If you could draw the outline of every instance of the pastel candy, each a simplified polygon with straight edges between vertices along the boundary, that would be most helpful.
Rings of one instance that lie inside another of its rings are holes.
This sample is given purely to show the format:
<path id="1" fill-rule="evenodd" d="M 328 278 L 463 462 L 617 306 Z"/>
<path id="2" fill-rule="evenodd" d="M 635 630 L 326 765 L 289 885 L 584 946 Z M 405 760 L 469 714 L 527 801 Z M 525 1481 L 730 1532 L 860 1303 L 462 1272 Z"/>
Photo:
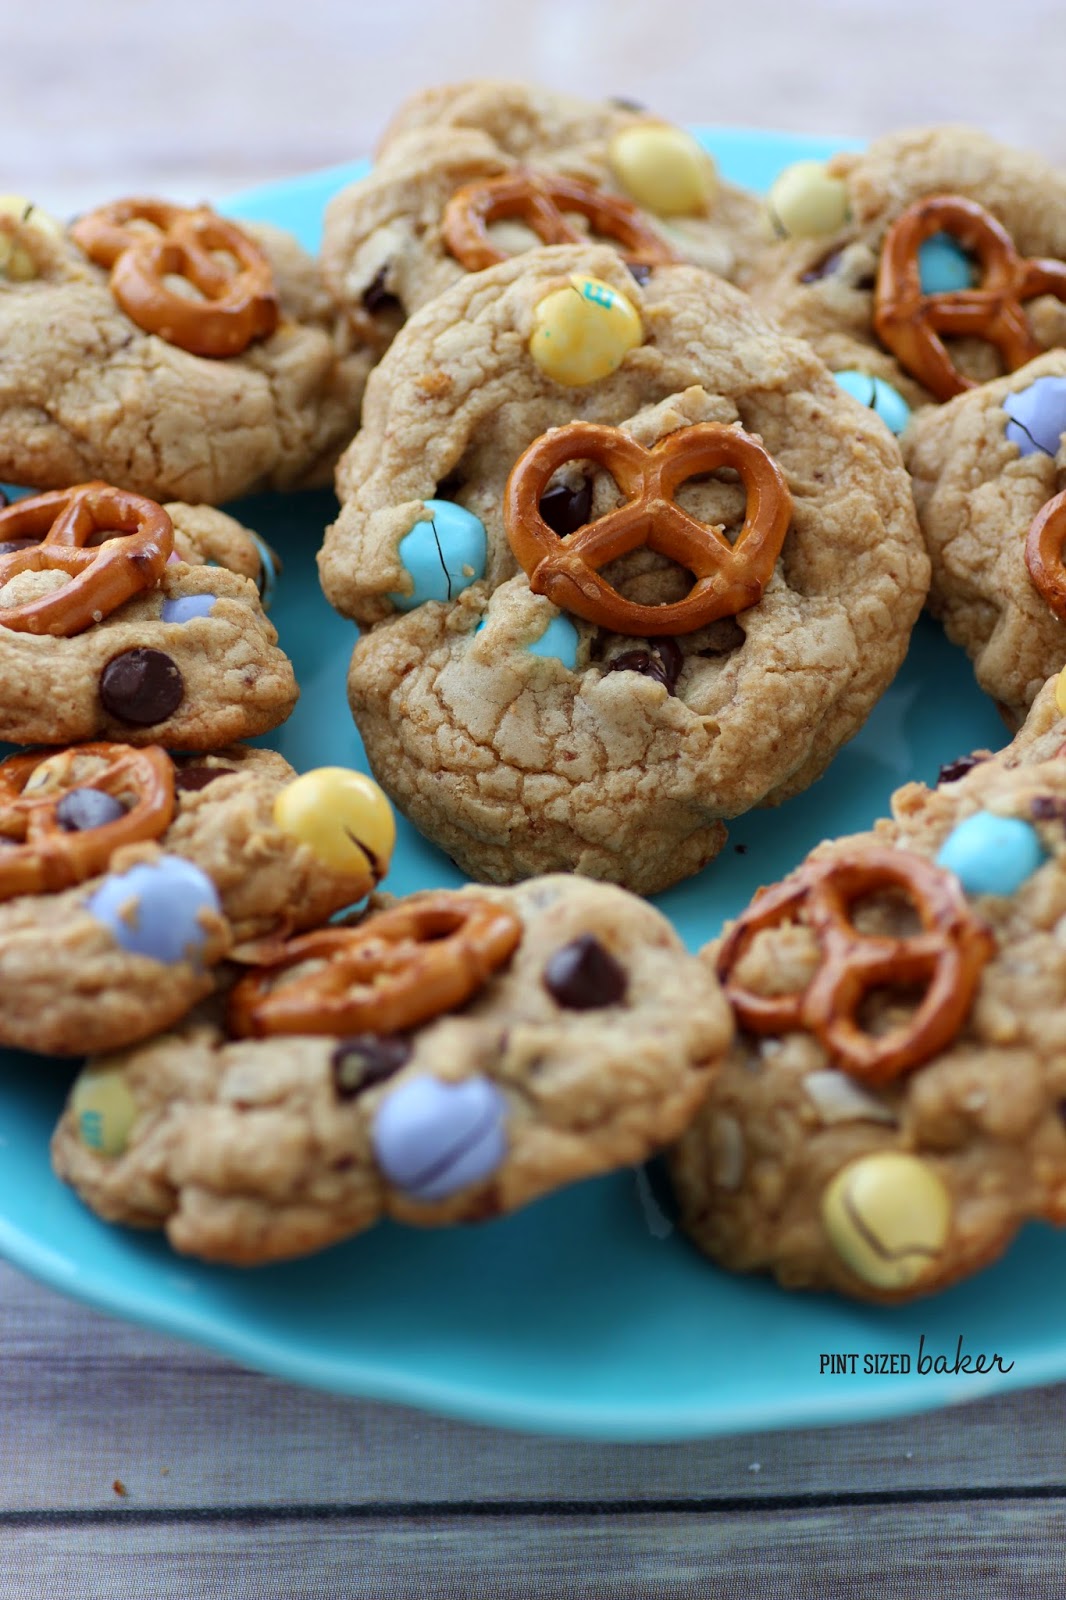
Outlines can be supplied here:
<path id="1" fill-rule="evenodd" d="M 260 569 L 257 580 L 263 610 L 269 610 L 275 594 L 280 570 L 280 564 L 277 556 L 270 546 L 255 533 L 251 531 L 250 536 L 260 557 Z"/>
<path id="2" fill-rule="evenodd" d="M 166 964 L 200 960 L 208 936 L 200 920 L 206 912 L 218 914 L 222 909 L 214 884 L 199 868 L 177 856 L 162 856 L 155 862 L 137 864 L 126 872 L 106 877 L 85 904 L 89 913 L 109 930 L 122 950 Z"/>
<path id="3" fill-rule="evenodd" d="M 210 616 L 217 599 L 216 595 L 200 594 L 164 600 L 160 619 L 167 623 L 182 624 L 198 618 Z"/>
<path id="4" fill-rule="evenodd" d="M 977 280 L 978 274 L 973 260 L 949 234 L 938 233 L 923 241 L 918 250 L 920 289 L 925 294 L 940 294 L 972 288 Z"/>
<path id="5" fill-rule="evenodd" d="M 986 811 L 979 811 L 958 824 L 946 840 L 936 858 L 938 865 L 954 873 L 968 894 L 1012 895 L 1038 869 L 1045 857 L 1045 852 L 1036 831 L 1031 824 L 1021 819 L 999 816 Z"/>
<path id="6" fill-rule="evenodd" d="M 368 775 L 346 768 L 330 767 L 311 770 L 281 788 L 275 800 L 273 814 L 276 825 L 289 837 L 309 848 L 320 863 L 335 871 L 378 881 L 387 873 L 395 843 L 396 832 L 393 811 L 381 788 Z"/>
<path id="7" fill-rule="evenodd" d="M 852 369 L 832 373 L 839 387 L 877 414 L 891 431 L 898 436 L 903 432 L 910 418 L 911 412 L 907 403 L 894 387 L 881 379 Z"/>
<path id="8" fill-rule="evenodd" d="M 771 216 L 779 230 L 789 237 L 812 238 L 835 233 L 844 226 L 848 216 L 848 196 L 845 182 L 830 175 L 824 162 L 812 160 L 801 160 L 785 168 L 775 180 L 769 192 L 768 201 Z"/>
<path id="9" fill-rule="evenodd" d="M 821 1206 L 822 1223 L 831 1245 L 850 1270 L 866 1284 L 888 1290 L 909 1288 L 933 1267 L 947 1240 L 951 1219 L 951 1200 L 946 1186 L 929 1164 L 906 1152 L 883 1151 L 854 1160 L 839 1172 L 826 1189 Z"/>
<path id="10" fill-rule="evenodd" d="M 442 1200 L 491 1176 L 507 1156 L 506 1100 L 495 1084 L 481 1076 L 451 1084 L 426 1074 L 405 1079 L 384 1099 L 374 1118 L 371 1135 L 377 1162 L 388 1181 L 412 1199 L 428 1202 Z"/>
<path id="11" fill-rule="evenodd" d="M 1028 456 L 1042 452 L 1054 457 L 1058 452 L 1061 436 L 1066 430 L 1066 377 L 1045 376 L 1038 378 L 1023 390 L 1009 394 L 1003 402 L 1003 408 L 1009 419 L 1005 430 L 1007 439 L 1017 445 L 1021 456 Z"/>
<path id="12" fill-rule="evenodd" d="M 550 621 L 542 634 L 526 646 L 528 653 L 557 659 L 570 671 L 576 670 L 580 634 L 568 617 L 559 614 Z M 486 621 L 482 619 L 475 628 L 475 634 L 483 630 Z"/>
<path id="13" fill-rule="evenodd" d="M 77 1079 L 72 1090 L 71 1104 L 82 1143 L 102 1155 L 112 1157 L 120 1155 L 126 1147 L 129 1134 L 137 1115 L 137 1107 L 123 1072 L 114 1068 L 84 1070 Z"/>
<path id="14" fill-rule="evenodd" d="M 419 520 L 399 542 L 398 553 L 402 564 L 412 578 L 413 588 L 410 594 L 391 593 L 388 597 L 399 611 L 410 611 L 429 601 L 447 601 L 453 599 L 469 585 L 484 575 L 487 561 L 487 539 L 484 525 L 476 516 L 455 502 L 431 499 L 423 502 L 431 520 Z"/>
<path id="15" fill-rule="evenodd" d="M 549 293 L 535 306 L 529 349 L 533 361 L 549 379 L 564 386 L 580 386 L 600 381 L 618 370 L 629 351 L 643 343 L 644 331 L 639 312 L 630 300 L 601 279 L 571 273 L 569 286 Z"/>
<path id="16" fill-rule="evenodd" d="M 649 122 L 624 129 L 613 137 L 608 146 L 607 157 L 616 178 L 638 204 L 662 216 L 697 215 L 706 211 L 714 200 L 717 190 L 717 172 L 709 155 L 690 134 L 670 124 Z"/>

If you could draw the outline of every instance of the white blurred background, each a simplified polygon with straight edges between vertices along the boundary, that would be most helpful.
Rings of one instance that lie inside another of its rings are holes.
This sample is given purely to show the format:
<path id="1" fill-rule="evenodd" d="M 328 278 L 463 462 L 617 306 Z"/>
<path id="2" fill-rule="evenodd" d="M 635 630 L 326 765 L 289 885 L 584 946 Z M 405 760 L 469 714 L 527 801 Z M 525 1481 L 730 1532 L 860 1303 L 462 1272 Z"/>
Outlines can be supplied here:
<path id="1" fill-rule="evenodd" d="M 376 0 L 0 0 L 5 69 L 0 111 L 3 189 L 24 193 L 61 215 L 121 193 L 154 191 L 180 199 L 207 198 L 368 153 L 396 103 L 418 86 L 482 75 L 526 77 L 588 96 L 624 94 L 677 121 L 740 124 L 865 137 L 901 124 L 965 119 L 1066 163 L 1066 11 L 1053 0 L 730 0 Z"/>

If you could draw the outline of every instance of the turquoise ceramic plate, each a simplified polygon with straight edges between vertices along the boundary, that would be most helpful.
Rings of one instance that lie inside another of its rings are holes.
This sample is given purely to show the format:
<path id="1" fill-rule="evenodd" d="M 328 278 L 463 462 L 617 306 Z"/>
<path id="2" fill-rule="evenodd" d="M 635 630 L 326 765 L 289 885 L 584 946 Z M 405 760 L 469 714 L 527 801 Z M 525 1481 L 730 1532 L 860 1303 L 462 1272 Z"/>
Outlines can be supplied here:
<path id="1" fill-rule="evenodd" d="M 829 1297 L 787 1295 L 768 1282 L 727 1277 L 709 1266 L 679 1237 L 646 1175 L 626 1172 L 561 1193 L 509 1219 L 472 1229 L 425 1233 L 389 1225 L 304 1262 L 255 1271 L 211 1269 L 178 1258 L 158 1238 L 105 1227 L 51 1176 L 46 1146 L 72 1071 L 9 1053 L 0 1057 L 0 1252 L 67 1295 L 228 1353 L 245 1364 L 339 1392 L 407 1402 L 490 1423 L 621 1440 L 667 1438 L 867 1418 L 969 1398 L 993 1388 L 1066 1379 L 1066 1238 L 1031 1227 L 998 1265 L 965 1285 L 912 1309 L 868 1309 Z M 740 820 L 720 861 L 660 901 L 692 947 L 701 944 L 764 883 L 782 876 L 821 836 L 866 828 L 903 779 L 934 779 L 940 762 L 977 746 L 1002 743 L 1003 730 L 991 705 L 975 690 L 967 662 L 924 622 L 902 672 L 863 730 L 814 789 L 784 807 Z M 355 628 L 332 613 L 318 591 L 313 555 L 333 503 L 325 494 L 249 501 L 242 512 L 283 553 L 285 572 L 273 614 L 303 689 L 299 708 L 275 742 L 296 767 L 364 761 L 347 709 L 343 684 Z M 361 169 L 348 167 L 259 191 L 231 203 L 233 214 L 280 222 L 315 246 L 325 198 Z M 728 177 L 760 189 L 790 159 L 829 154 L 828 142 L 724 129 L 706 134 Z M 452 864 L 404 825 L 389 887 L 399 892 L 460 881 Z M 918 1374 L 914 1364 L 923 1334 L 926 1353 L 994 1352 L 1013 1367 L 986 1377 Z M 862 1357 L 885 1351 L 910 1355 L 910 1375 L 866 1374 Z M 856 1353 L 855 1374 L 822 1375 L 821 1356 Z"/>

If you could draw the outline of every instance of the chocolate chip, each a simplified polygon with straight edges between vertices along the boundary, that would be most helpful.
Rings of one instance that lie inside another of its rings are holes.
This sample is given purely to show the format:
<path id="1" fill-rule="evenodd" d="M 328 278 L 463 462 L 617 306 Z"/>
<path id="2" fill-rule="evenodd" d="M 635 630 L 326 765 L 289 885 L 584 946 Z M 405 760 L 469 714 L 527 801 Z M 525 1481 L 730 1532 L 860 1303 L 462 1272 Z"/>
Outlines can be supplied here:
<path id="1" fill-rule="evenodd" d="M 176 664 L 168 654 L 154 649 L 139 647 L 121 653 L 110 660 L 101 674 L 99 688 L 101 702 L 110 716 L 129 723 L 146 726 L 163 722 L 173 714 L 184 698 L 184 681 Z"/>
<path id="2" fill-rule="evenodd" d="M 454 500 L 459 491 L 463 486 L 464 480 L 458 473 L 451 473 L 439 482 L 436 487 L 434 498 L 442 500 Z"/>
<path id="3" fill-rule="evenodd" d="M 40 541 L 35 539 L 20 539 L 0 542 L 0 555 L 8 554 L 22 551 L 39 545 Z"/>
<path id="4" fill-rule="evenodd" d="M 544 969 L 543 980 L 545 987 L 559 1005 L 570 1009 L 583 1010 L 604 1007 L 621 1002 L 626 995 L 628 982 L 625 970 L 593 934 L 585 934 L 555 952 Z"/>
<path id="5" fill-rule="evenodd" d="M 104 826 L 117 820 L 126 814 L 127 808 L 116 798 L 102 791 L 91 788 L 79 788 L 70 791 L 61 799 L 56 809 L 56 820 L 65 831 L 76 832 L 89 830 Z"/>
<path id="6" fill-rule="evenodd" d="M 674 638 L 665 637 L 650 642 L 650 649 L 636 649 L 624 652 L 609 662 L 607 671 L 635 671 L 647 676 L 663 685 L 672 696 L 676 693 L 676 685 L 684 664 L 684 654 Z"/>
<path id="7" fill-rule="evenodd" d="M 1039 821 L 1066 820 L 1066 797 L 1052 795 L 1036 796 L 1031 803 L 1031 813 L 1034 819 Z"/>
<path id="8" fill-rule="evenodd" d="M 215 780 L 236 770 L 230 767 L 195 765 L 176 770 L 175 784 L 177 791 L 195 792 L 201 790 Z"/>
<path id="9" fill-rule="evenodd" d="M 361 1034 L 341 1041 L 334 1050 L 331 1061 L 335 1090 L 339 1098 L 352 1098 L 374 1085 L 391 1077 L 409 1060 L 412 1052 L 410 1044 L 406 1038 L 394 1035 Z"/>
<path id="10" fill-rule="evenodd" d="M 399 299 L 386 288 L 387 274 L 387 267 L 382 267 L 362 294 L 362 303 L 366 311 L 372 314 L 387 310 L 401 309 Z"/>
<path id="11" fill-rule="evenodd" d="M 941 766 L 938 777 L 938 785 L 953 783 L 959 780 L 972 770 L 975 766 L 988 759 L 987 754 L 980 752 L 975 752 L 971 754 L 961 757 Z"/>
<path id="12" fill-rule="evenodd" d="M 648 263 L 628 263 L 630 274 L 639 286 L 646 286 L 651 278 L 653 269 Z"/>
<path id="13" fill-rule="evenodd" d="M 538 508 L 541 517 L 550 529 L 560 537 L 564 537 L 586 524 L 590 516 L 592 497 L 592 484 L 587 478 L 583 477 L 578 485 L 558 484 L 548 489 L 540 499 Z"/>

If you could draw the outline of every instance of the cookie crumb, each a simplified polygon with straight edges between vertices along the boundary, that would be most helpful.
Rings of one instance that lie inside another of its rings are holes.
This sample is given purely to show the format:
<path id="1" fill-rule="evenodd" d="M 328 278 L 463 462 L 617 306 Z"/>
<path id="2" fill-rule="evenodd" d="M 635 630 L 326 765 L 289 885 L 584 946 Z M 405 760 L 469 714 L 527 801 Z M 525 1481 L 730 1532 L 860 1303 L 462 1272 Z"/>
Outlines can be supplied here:
<path id="1" fill-rule="evenodd" d="M 117 1496 L 124 1497 L 128 1497 L 128 1491 L 122 1479 L 116 1478 L 112 1485 L 113 1491 Z"/>

